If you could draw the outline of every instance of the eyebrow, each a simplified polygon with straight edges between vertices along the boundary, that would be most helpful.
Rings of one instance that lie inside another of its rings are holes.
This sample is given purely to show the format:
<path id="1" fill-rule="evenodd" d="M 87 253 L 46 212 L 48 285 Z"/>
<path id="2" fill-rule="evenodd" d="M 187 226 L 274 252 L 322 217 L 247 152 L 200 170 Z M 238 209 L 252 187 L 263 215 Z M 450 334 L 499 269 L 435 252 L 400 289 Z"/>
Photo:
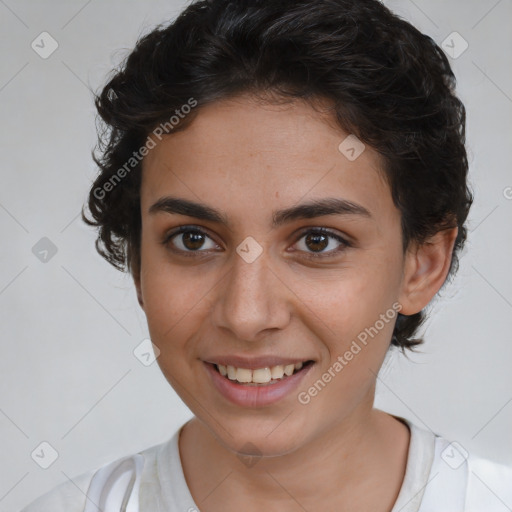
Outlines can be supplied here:
<path id="1" fill-rule="evenodd" d="M 272 217 L 272 226 L 275 228 L 284 224 L 295 220 L 312 218 L 329 215 L 352 215 L 372 218 L 371 213 L 367 209 L 360 205 L 344 199 L 336 198 L 325 198 L 314 200 L 281 210 L 274 211 Z M 203 220 L 222 224 L 228 227 L 230 224 L 228 218 L 221 212 L 209 206 L 181 198 L 170 196 L 166 196 L 157 200 L 148 210 L 151 215 L 160 212 L 172 214 L 179 214 L 192 217 Z"/>

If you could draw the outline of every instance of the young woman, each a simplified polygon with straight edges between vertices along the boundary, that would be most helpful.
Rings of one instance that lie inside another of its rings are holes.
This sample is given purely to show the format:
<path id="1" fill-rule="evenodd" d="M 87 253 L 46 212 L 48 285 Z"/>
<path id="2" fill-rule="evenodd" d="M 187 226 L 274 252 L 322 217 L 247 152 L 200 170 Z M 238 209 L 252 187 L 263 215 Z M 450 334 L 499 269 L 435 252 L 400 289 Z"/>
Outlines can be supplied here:
<path id="1" fill-rule="evenodd" d="M 458 254 L 466 238 L 465 223 L 472 200 L 466 181 L 468 168 L 465 147 L 465 108 L 454 93 L 455 79 L 444 52 L 430 39 L 375 0 L 202 0 L 191 3 L 173 23 L 157 28 L 143 38 L 95 100 L 106 129 L 100 136 L 102 153 L 94 157 L 101 171 L 90 192 L 86 222 L 99 227 L 98 250 L 111 264 L 131 272 L 163 375 L 195 415 L 167 441 L 74 478 L 28 506 L 24 512 L 102 512 L 316 510 L 399 512 L 511 510 L 512 504 L 512 469 L 467 454 L 464 449 L 406 420 L 373 408 L 376 378 L 390 345 L 407 350 L 422 342 L 413 335 L 424 318 L 424 309 L 456 268 Z"/>

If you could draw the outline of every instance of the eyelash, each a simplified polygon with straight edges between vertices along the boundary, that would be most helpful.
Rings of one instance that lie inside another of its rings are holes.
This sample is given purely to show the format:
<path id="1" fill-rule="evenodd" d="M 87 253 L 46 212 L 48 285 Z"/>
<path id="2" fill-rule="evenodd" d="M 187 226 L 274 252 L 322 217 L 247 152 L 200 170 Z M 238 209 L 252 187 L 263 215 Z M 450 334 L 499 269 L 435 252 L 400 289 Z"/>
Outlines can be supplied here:
<path id="1" fill-rule="evenodd" d="M 318 228 L 309 228 L 301 232 L 295 243 L 295 244 L 305 236 L 309 234 L 323 234 L 340 242 L 341 247 L 324 253 L 305 253 L 307 254 L 306 258 L 315 259 L 320 258 L 333 257 L 352 245 L 347 240 L 325 228 L 320 227 Z M 197 257 L 197 254 L 206 251 L 198 249 L 197 251 L 184 251 L 180 249 L 170 248 L 170 243 L 173 237 L 186 232 L 192 232 L 196 234 L 201 234 L 213 240 L 206 232 L 199 228 L 194 226 L 180 226 L 165 235 L 161 244 L 173 252 L 179 253 L 187 257 Z"/>

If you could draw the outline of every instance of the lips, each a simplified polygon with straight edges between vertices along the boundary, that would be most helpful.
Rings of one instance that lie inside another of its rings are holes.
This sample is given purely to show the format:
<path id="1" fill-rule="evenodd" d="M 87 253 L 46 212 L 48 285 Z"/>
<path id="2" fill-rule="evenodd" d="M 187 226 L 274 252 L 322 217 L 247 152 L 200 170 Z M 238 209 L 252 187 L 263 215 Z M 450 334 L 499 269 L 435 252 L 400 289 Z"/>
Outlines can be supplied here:
<path id="1" fill-rule="evenodd" d="M 296 372 L 301 370 L 303 366 L 312 361 L 308 361 L 286 365 L 279 365 L 254 369 L 238 368 L 230 365 L 226 366 L 219 364 L 214 366 L 221 375 L 228 378 L 229 380 L 236 381 L 240 383 L 252 383 L 257 384 L 274 383 L 281 379 L 290 376 Z"/>
<path id="2" fill-rule="evenodd" d="M 267 367 L 271 367 L 280 365 L 285 366 L 298 363 L 304 363 L 314 359 L 307 357 L 299 358 L 295 357 L 291 358 L 286 358 L 279 356 L 267 355 L 269 356 L 248 357 L 232 355 L 227 355 L 223 356 L 215 356 L 204 359 L 205 362 L 225 366 L 232 366 L 236 368 L 241 368 L 253 370 Z"/>
<path id="3" fill-rule="evenodd" d="M 279 401 L 287 396 L 294 390 L 310 371 L 315 363 L 311 360 L 305 360 L 305 364 L 289 376 L 285 375 L 279 379 L 273 379 L 265 383 L 247 382 L 239 382 L 236 380 L 230 380 L 227 375 L 223 376 L 217 368 L 216 364 L 204 362 L 204 366 L 215 388 L 221 395 L 232 403 L 244 407 L 261 407 L 270 405 Z M 244 369 L 253 373 L 262 368 L 260 360 L 252 360 L 250 365 L 256 368 L 252 370 Z M 289 359 L 277 358 L 278 361 L 289 362 Z M 266 358 L 266 361 L 276 361 L 276 357 L 271 359 Z M 248 364 L 246 360 L 241 364 Z M 233 357 L 229 359 L 233 362 Z"/>

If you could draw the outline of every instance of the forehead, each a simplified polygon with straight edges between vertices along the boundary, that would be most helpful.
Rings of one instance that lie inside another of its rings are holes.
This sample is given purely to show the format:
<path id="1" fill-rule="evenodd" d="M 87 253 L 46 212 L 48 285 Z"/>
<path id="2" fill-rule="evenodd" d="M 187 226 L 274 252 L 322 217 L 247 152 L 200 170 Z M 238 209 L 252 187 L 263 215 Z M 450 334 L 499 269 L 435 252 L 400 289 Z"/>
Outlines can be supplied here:
<path id="1" fill-rule="evenodd" d="M 362 205 L 375 215 L 394 208 L 389 187 L 384 177 L 381 156 L 367 145 L 357 157 L 363 146 L 358 146 L 358 141 L 335 125 L 333 119 L 301 101 L 278 105 L 259 102 L 247 95 L 233 99 L 218 101 L 200 109 L 192 123 L 183 131 L 162 137 L 144 159 L 141 192 L 141 207 L 146 212 L 154 202 L 167 193 L 225 209 L 230 208 L 246 216 L 248 208 L 253 213 L 267 211 L 270 201 L 285 207 L 303 200 L 337 196 Z M 352 146 L 357 152 L 349 152 Z"/>

